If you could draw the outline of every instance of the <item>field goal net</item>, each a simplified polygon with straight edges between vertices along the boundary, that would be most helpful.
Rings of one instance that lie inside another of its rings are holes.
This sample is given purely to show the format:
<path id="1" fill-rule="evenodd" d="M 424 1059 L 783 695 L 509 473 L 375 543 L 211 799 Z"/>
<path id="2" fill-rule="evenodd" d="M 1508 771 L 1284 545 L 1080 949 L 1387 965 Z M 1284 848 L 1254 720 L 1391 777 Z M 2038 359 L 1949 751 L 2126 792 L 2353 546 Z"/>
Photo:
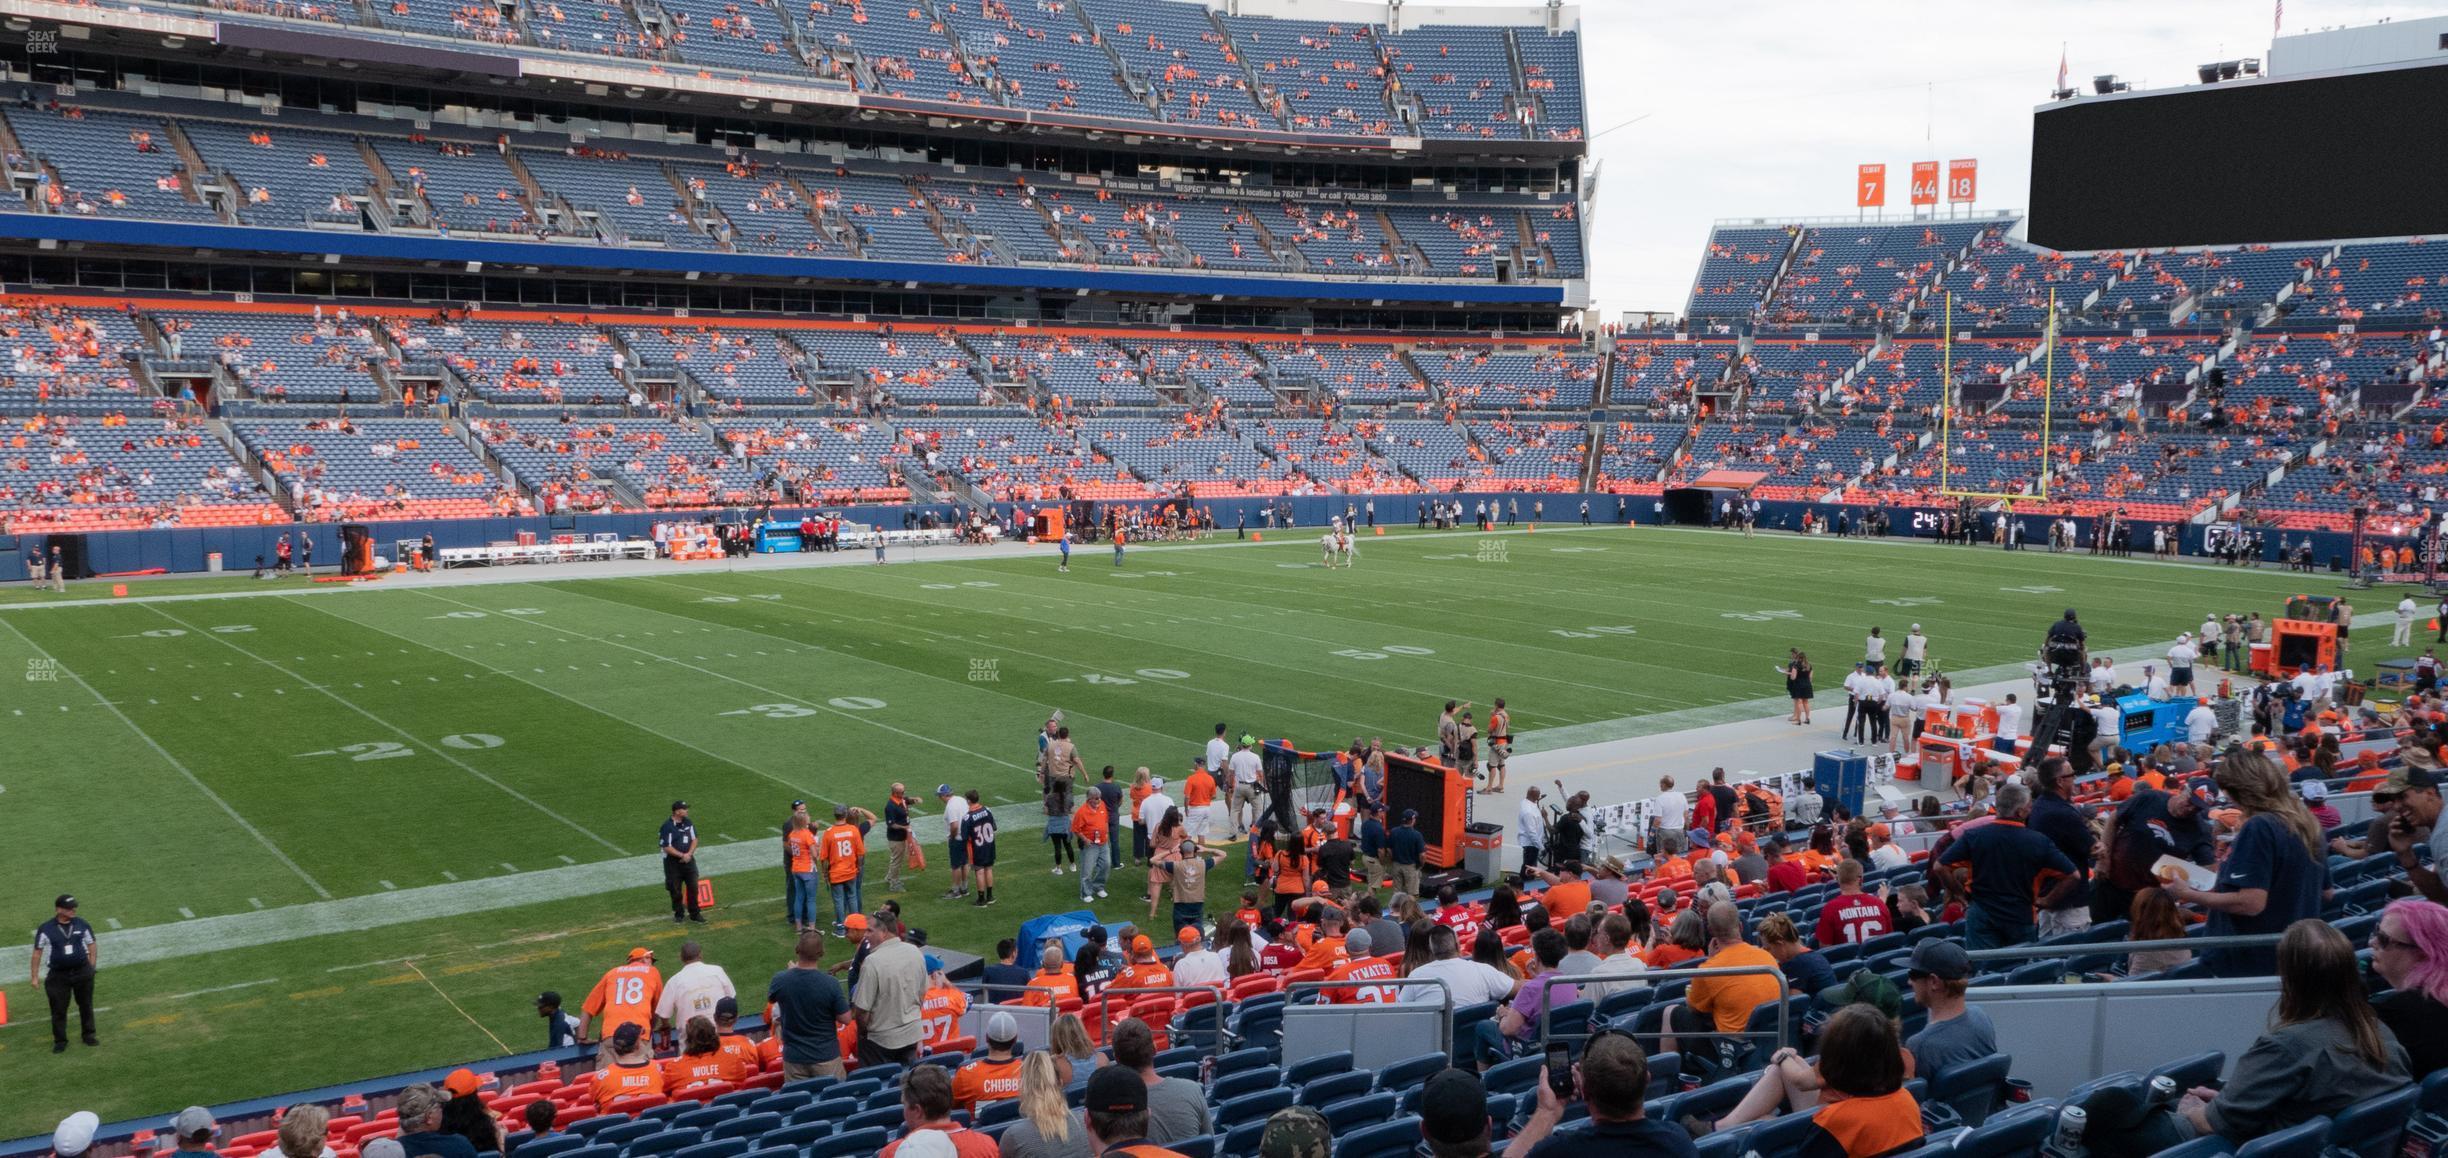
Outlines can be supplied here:
<path id="1" fill-rule="evenodd" d="M 1970 356 L 1959 356 L 1954 328 L 1954 293 L 1943 294 L 1939 377 L 1941 388 L 1937 435 L 1938 462 L 1937 493 L 1968 502 L 2022 502 L 2047 500 L 2057 458 L 2053 440 L 2054 369 L 2058 315 L 2055 289 L 2051 289 L 2039 365 L 2010 374 L 2001 384 L 1993 367 L 1970 363 Z M 2038 431 L 2000 426 L 1991 421 L 1993 410 L 2023 408 L 2036 398 L 2040 410 Z M 1968 390 L 1967 375 L 1981 374 L 1987 379 Z M 2040 370 L 2034 383 L 2031 369 Z"/>

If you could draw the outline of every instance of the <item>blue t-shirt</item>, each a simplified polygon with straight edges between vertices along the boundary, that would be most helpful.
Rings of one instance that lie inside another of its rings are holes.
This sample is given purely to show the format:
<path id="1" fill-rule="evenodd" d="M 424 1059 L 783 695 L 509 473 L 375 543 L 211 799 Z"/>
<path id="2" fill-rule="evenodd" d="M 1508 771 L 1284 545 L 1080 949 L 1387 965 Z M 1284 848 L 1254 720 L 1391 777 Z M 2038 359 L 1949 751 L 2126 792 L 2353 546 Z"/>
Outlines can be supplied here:
<path id="1" fill-rule="evenodd" d="M 1365 856 L 1385 856 L 1388 834 L 1383 824 L 1373 817 L 1363 820 L 1360 829 L 1360 850 Z"/>
<path id="2" fill-rule="evenodd" d="M 2085 876 L 2085 883 L 2075 888 L 2061 903 L 2062 908 L 2089 907 L 2090 887 L 2086 876 L 2080 870 L 2091 862 L 2090 853 L 2095 841 L 2095 835 L 2084 812 L 2069 801 L 2053 795 L 2040 795 L 2034 801 L 2026 824 L 2029 829 L 2048 838 L 2078 869 L 2077 876 Z"/>
<path id="3" fill-rule="evenodd" d="M 774 975 L 769 984 L 768 1000 L 777 1006 L 778 1031 L 783 1041 L 783 1058 L 786 1063 L 808 1065 L 838 1060 L 841 1056 L 836 1026 L 838 1020 L 850 1007 L 840 984 L 822 969 L 789 968 Z"/>
<path id="4" fill-rule="evenodd" d="M 2320 917 L 2328 873 L 2325 861 L 2316 861 L 2275 814 L 2255 814 L 2242 826 L 2218 875 L 2213 892 L 2265 889 L 2269 897 L 2261 913 L 2251 916 L 2211 911 L 2204 933 L 2212 937 L 2278 933 L 2297 920 Z M 2275 948 L 2208 950 L 2204 955 L 2214 976 L 2266 976 L 2275 972 Z"/>
<path id="5" fill-rule="evenodd" d="M 1398 865 L 1419 866 L 1425 847 L 1425 836 L 1413 827 L 1406 826 L 1393 829 L 1386 837 L 1393 861 Z"/>
<path id="6" fill-rule="evenodd" d="M 984 965 L 982 979 L 986 1001 L 992 1003 L 1015 1001 L 1026 994 L 1033 971 L 1016 964 L 993 963 Z"/>
<path id="7" fill-rule="evenodd" d="M 1584 1119 L 1561 1127 L 1529 1152 L 1529 1158 L 1695 1158 L 1698 1152 L 1687 1131 L 1675 1123 L 1651 1117 L 1631 1122 L 1598 1123 Z"/>
<path id="8" fill-rule="evenodd" d="M 1837 980 L 1833 967 L 1823 955 L 1816 951 L 1806 951 L 1782 964 L 1781 969 L 1796 994 L 1812 994 L 1836 986 Z"/>
<path id="9" fill-rule="evenodd" d="M 2009 928 L 2032 924 L 2037 896 L 2054 885 L 2054 877 L 2074 873 L 2074 865 L 2048 838 L 2016 821 L 1999 820 L 1968 830 L 1950 845 L 1939 863 L 1946 865 L 1967 864 L 1971 867 L 1970 895 L 1973 906 L 1995 923 Z"/>

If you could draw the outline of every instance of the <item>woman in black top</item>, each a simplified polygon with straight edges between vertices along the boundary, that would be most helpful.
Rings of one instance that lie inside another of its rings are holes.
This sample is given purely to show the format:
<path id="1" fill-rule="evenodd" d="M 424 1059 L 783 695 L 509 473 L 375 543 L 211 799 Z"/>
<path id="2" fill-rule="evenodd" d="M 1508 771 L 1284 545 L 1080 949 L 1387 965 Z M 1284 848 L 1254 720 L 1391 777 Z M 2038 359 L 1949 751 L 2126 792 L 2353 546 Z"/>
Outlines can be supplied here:
<path id="1" fill-rule="evenodd" d="M 2427 1075 L 2448 1066 L 2448 908 L 2427 900 L 2408 898 L 2390 903 L 2371 936 L 2372 968 L 2389 986 L 2391 991 L 2373 1002 L 2376 1014 L 2408 1050 L 2413 1080 L 2420 1081 Z"/>
<path id="2" fill-rule="evenodd" d="M 1811 722 L 1809 712 L 1814 693 L 1812 681 L 1812 668 L 1804 652 L 1799 649 L 1791 649 L 1789 663 L 1779 670 L 1785 676 L 1787 691 L 1793 706 L 1788 722 L 1798 726 L 1807 726 Z"/>

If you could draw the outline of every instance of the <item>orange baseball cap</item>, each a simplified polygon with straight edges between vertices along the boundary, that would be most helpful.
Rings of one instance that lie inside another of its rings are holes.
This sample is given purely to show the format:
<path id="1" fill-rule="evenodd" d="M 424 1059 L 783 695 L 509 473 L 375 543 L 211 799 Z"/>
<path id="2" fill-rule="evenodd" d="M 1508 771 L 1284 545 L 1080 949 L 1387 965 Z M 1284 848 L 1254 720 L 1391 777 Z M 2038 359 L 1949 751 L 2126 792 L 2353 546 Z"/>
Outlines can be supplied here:
<path id="1" fill-rule="evenodd" d="M 1131 951 L 1135 953 L 1149 953 L 1153 951 L 1153 943 L 1150 938 L 1144 935 L 1140 935 L 1133 938 L 1131 945 Z"/>
<path id="2" fill-rule="evenodd" d="M 865 914 L 853 913 L 843 918 L 843 924 L 846 930 L 857 932 L 862 932 L 867 929 L 869 922 Z"/>
<path id="3" fill-rule="evenodd" d="M 1202 934 L 1196 926 L 1186 926 L 1177 932 L 1177 943 L 1186 946 L 1195 944 L 1202 939 Z"/>
<path id="4" fill-rule="evenodd" d="M 654 956 L 653 950 L 645 947 L 637 947 L 629 950 L 628 959 L 633 962 L 648 959 Z"/>
<path id="5" fill-rule="evenodd" d="M 442 1087 L 454 1097 L 464 1097 L 475 1093 L 484 1087 L 484 1080 L 470 1069 L 463 1067 L 449 1074 L 442 1082 Z"/>
<path id="6" fill-rule="evenodd" d="M 1329 883 L 1325 879 L 1321 879 L 1313 883 L 1312 890 L 1313 894 L 1324 895 L 1330 891 Z"/>
<path id="7" fill-rule="evenodd" d="M 1882 840 L 1890 838 L 1891 834 L 1891 829 L 1889 825 L 1882 823 L 1870 825 L 1866 833 L 1871 839 Z"/>

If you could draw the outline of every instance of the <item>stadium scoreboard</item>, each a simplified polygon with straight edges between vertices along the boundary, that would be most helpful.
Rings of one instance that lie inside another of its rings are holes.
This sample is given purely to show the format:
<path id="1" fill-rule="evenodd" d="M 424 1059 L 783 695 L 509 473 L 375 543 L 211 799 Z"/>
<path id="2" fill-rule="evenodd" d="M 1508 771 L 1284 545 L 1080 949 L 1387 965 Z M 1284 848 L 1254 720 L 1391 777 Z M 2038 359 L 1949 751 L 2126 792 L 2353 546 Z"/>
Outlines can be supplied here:
<path id="1" fill-rule="evenodd" d="M 2074 251 L 2442 235 L 2448 228 L 2448 151 L 2429 146 L 2418 127 L 2448 123 L 2448 63 L 2297 77 L 2268 77 L 2154 92 L 2086 96 L 2041 106 L 2034 116 L 2028 236 L 2040 247 Z"/>

